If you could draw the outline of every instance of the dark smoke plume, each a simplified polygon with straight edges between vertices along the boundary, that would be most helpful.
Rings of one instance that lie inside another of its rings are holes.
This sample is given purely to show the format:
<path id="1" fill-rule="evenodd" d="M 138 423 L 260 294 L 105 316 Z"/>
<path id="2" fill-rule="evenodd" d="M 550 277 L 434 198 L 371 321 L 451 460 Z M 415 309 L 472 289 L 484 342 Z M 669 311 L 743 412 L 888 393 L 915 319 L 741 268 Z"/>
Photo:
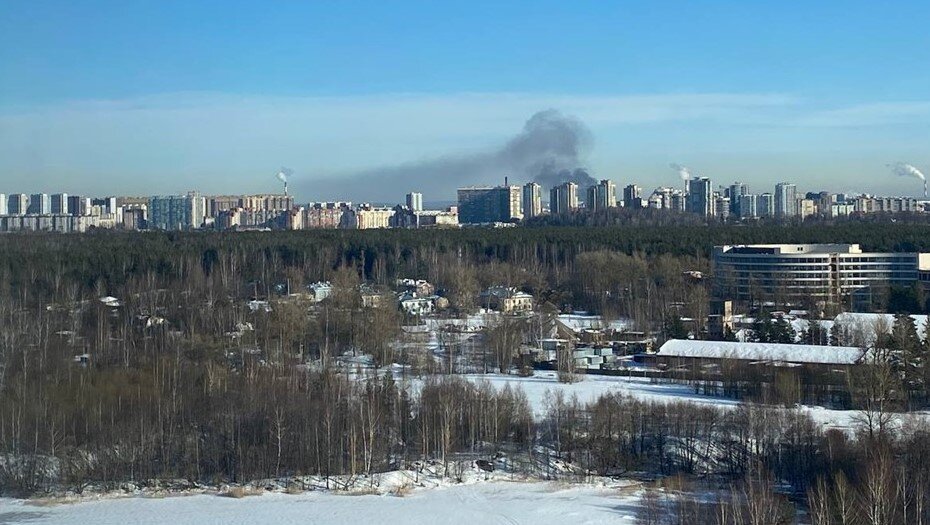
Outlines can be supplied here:
<path id="1" fill-rule="evenodd" d="M 454 199 L 456 188 L 471 185 L 502 184 L 506 176 L 513 183 L 536 181 L 546 189 L 567 181 L 574 181 L 584 188 L 596 182 L 583 167 L 583 158 L 592 141 L 590 132 L 580 120 L 551 109 L 535 113 L 525 124 L 522 131 L 497 150 L 469 155 L 453 155 L 401 165 L 367 170 L 347 176 L 302 183 L 301 198 L 311 201 L 335 199 L 370 200 L 392 203 L 406 192 L 414 190 L 423 192 L 430 200 Z"/>

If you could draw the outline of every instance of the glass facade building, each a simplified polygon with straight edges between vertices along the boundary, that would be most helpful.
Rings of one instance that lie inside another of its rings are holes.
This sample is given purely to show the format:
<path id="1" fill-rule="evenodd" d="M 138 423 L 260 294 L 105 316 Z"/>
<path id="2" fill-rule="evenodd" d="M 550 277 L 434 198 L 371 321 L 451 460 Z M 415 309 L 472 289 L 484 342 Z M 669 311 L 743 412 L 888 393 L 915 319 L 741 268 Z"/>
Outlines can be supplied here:
<path id="1" fill-rule="evenodd" d="M 917 282 L 920 262 L 928 258 L 928 254 L 908 253 L 864 253 L 857 244 L 798 244 L 794 245 L 748 245 L 715 247 L 713 260 L 715 284 L 717 295 L 725 299 L 771 302 L 839 301 L 860 290 L 897 285 L 912 286 Z"/>

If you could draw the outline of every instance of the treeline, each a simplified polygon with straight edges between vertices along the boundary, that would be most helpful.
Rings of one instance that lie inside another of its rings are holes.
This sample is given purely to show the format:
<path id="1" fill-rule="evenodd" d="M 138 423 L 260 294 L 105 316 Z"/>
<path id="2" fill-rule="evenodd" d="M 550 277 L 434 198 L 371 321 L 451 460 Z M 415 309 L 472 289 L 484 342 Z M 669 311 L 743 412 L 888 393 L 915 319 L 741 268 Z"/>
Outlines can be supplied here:
<path id="1" fill-rule="evenodd" d="M 825 429 L 802 410 L 746 404 L 730 409 L 684 403 L 653 403 L 608 393 L 592 403 L 583 404 L 557 396 L 552 401 L 540 433 L 544 442 L 553 443 L 560 454 L 602 475 L 635 476 L 643 473 L 664 475 L 660 490 L 646 490 L 638 522 L 650 525 L 705 523 L 723 525 L 787 525 L 796 523 L 799 508 L 809 512 L 814 525 L 930 524 L 930 425 L 921 418 L 886 420 L 883 425 L 867 412 L 854 420 L 854 430 Z"/>
<path id="2" fill-rule="evenodd" d="M 930 251 L 930 225 L 856 221 L 822 225 L 654 225 L 622 227 L 465 228 L 454 230 L 324 230 L 289 232 L 99 232 L 77 235 L 38 234 L 13 234 L 0 236 L 0 267 L 16 287 L 35 281 L 46 286 L 48 280 L 65 273 L 91 287 L 99 280 L 116 285 L 130 276 L 152 272 L 161 275 L 183 273 L 193 260 L 207 272 L 220 267 L 231 253 L 240 257 L 242 265 L 235 269 L 249 279 L 262 277 L 262 267 L 274 261 L 311 270 L 319 278 L 332 269 L 345 265 L 357 267 L 365 280 L 377 281 L 404 275 L 425 274 L 439 255 L 452 254 L 468 264 L 511 263 L 527 268 L 571 265 L 580 253 L 603 250 L 647 257 L 666 255 L 708 258 L 714 245 L 753 243 L 859 243 L 868 251 Z"/>
<path id="3" fill-rule="evenodd" d="M 637 313 L 629 305 L 642 298 L 652 300 L 656 290 L 672 286 L 675 304 L 695 301 L 685 295 L 707 293 L 681 284 L 681 271 L 709 271 L 713 245 L 744 243 L 860 242 L 865 250 L 894 251 L 930 251 L 930 224 L 845 222 L 831 225 L 648 225 L 619 227 L 466 228 L 455 230 L 308 231 L 294 232 L 100 232 L 78 235 L 33 234 L 0 236 L 0 297 L 13 297 L 18 304 L 33 306 L 53 302 L 65 295 L 87 296 L 98 292 L 116 294 L 134 282 L 142 281 L 162 289 L 174 282 L 220 281 L 225 295 L 269 297 L 280 284 L 295 290 L 315 280 L 330 279 L 339 269 L 350 269 L 364 282 L 389 285 L 399 277 L 427 278 L 452 298 L 453 305 L 462 310 L 476 307 L 474 298 L 483 285 L 515 285 L 560 308 L 572 307 L 643 318 L 652 323 L 662 323 L 661 315 Z M 692 318 L 703 312 L 681 312 Z"/>
<path id="4" fill-rule="evenodd" d="M 155 358 L 148 366 L 132 370 L 63 369 L 53 382 L 39 380 L 9 386 L 3 419 L 0 428 L 0 494 L 30 494 L 61 487 L 112 489 L 127 481 L 183 479 L 204 483 L 240 482 L 294 475 L 366 475 L 405 467 L 418 459 L 437 459 L 446 465 L 453 454 L 463 451 L 490 453 L 507 445 L 526 449 L 536 439 L 532 415 L 523 392 L 497 391 L 485 383 L 471 383 L 454 376 L 425 379 L 417 389 L 401 389 L 390 376 L 358 380 L 328 371 L 303 371 L 251 364 L 238 373 L 212 362 L 193 367 L 188 358 L 180 355 Z"/>
<path id="5" fill-rule="evenodd" d="M 745 404 L 734 407 L 644 401 L 609 393 L 588 404 L 554 393 L 537 420 L 522 390 L 499 389 L 455 376 L 431 376 L 413 385 L 399 385 L 389 375 L 364 379 L 328 371 L 247 363 L 236 372 L 217 363 L 193 363 L 194 356 L 180 352 L 155 358 L 149 365 L 132 370 L 61 369 L 55 377 L 7 385 L 17 398 L 16 410 L 5 410 L 0 435 L 5 452 L 0 463 L 0 492 L 23 495 L 63 487 L 113 489 L 128 481 L 180 479 L 215 484 L 299 475 L 358 476 L 402 468 L 423 460 L 436 460 L 453 477 L 460 457 L 491 457 L 502 451 L 521 459 L 511 463 L 526 474 L 579 481 L 595 475 L 663 479 L 664 491 L 647 491 L 640 514 L 643 523 L 794 524 L 797 505 L 808 506 L 815 525 L 920 524 L 930 518 L 930 427 L 920 418 L 878 421 L 865 414 L 854 423 L 855 431 L 826 430 L 802 410 Z"/>

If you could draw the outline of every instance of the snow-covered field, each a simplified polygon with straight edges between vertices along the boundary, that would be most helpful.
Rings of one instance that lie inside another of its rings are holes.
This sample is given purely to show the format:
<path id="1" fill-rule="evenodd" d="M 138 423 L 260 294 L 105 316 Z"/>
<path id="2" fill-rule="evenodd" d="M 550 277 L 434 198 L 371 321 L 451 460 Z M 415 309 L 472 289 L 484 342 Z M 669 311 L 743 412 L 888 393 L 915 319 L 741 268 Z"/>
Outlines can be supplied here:
<path id="1" fill-rule="evenodd" d="M 536 371 L 533 377 L 522 377 L 515 375 L 491 374 L 470 374 L 463 376 L 472 381 L 486 380 L 496 388 L 504 388 L 507 384 L 513 389 L 519 388 L 524 391 L 537 417 L 543 416 L 547 408 L 547 399 L 560 390 L 568 401 L 574 395 L 581 402 L 594 402 L 599 396 L 609 393 L 618 393 L 632 396 L 645 401 L 690 401 L 732 406 L 739 404 L 736 400 L 697 395 L 687 385 L 674 383 L 654 383 L 649 378 L 591 375 L 580 375 L 581 381 L 574 383 L 558 383 L 556 371 Z"/>
<path id="2" fill-rule="evenodd" d="M 420 525 L 453 525 L 529 523 L 535 525 L 580 525 L 610 523 L 633 523 L 639 495 L 637 490 L 543 483 L 515 483 L 497 481 L 419 490 L 404 497 L 388 495 L 371 495 L 353 496 L 322 492 L 313 492 L 296 495 L 276 493 L 238 499 L 207 495 L 181 497 L 105 499 L 53 506 L 33 506 L 18 500 L 0 500 L 0 524 L 67 524 L 82 525 L 165 524 L 178 525 L 227 524 L 307 524 L 322 525 L 356 523 Z"/>
<path id="3" fill-rule="evenodd" d="M 512 388 L 521 388 L 525 393 L 534 412 L 537 417 L 543 416 L 547 408 L 547 397 L 551 397 L 555 392 L 561 390 L 567 400 L 576 395 L 580 402 L 592 402 L 605 393 L 620 393 L 646 401 L 671 402 L 683 401 L 725 407 L 736 407 L 741 403 L 733 399 L 695 394 L 687 385 L 679 383 L 654 383 L 650 378 L 586 375 L 581 382 L 570 384 L 559 383 L 555 372 L 537 371 L 533 377 L 521 377 L 513 375 L 491 374 L 471 374 L 466 376 L 469 380 L 476 381 L 486 380 L 498 389 L 508 385 Z M 836 410 L 815 406 L 803 406 L 799 408 L 806 412 L 818 423 L 827 428 L 850 430 L 856 426 L 857 411 Z"/>

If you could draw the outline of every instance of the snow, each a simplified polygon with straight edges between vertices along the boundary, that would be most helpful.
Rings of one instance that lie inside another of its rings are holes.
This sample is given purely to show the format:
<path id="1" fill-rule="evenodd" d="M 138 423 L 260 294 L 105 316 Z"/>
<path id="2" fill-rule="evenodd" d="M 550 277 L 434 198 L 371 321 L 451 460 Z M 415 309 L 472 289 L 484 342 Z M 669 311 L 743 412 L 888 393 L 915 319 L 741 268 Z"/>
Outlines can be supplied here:
<path id="1" fill-rule="evenodd" d="M 502 472 L 484 474 L 473 469 L 464 473 L 462 484 L 443 479 L 435 473 L 419 475 L 416 489 L 404 497 L 394 495 L 395 489 L 412 481 L 410 471 L 397 471 L 377 475 L 374 482 L 379 488 L 379 494 L 367 495 L 318 490 L 293 495 L 278 491 L 238 499 L 218 496 L 211 493 L 172 497 L 145 496 L 88 498 L 77 503 L 37 506 L 22 500 L 0 499 L 0 524 L 13 525 L 37 523 L 52 524 L 101 525 L 143 523 L 168 523 L 172 525 L 244 523 L 309 523 L 323 525 L 342 523 L 401 523 L 405 525 L 432 524 L 515 523 L 574 525 L 608 523 L 633 524 L 641 490 L 631 481 L 609 482 L 603 477 L 598 484 L 569 485 L 551 482 L 507 481 L 509 474 Z M 737 400 L 696 394 L 687 385 L 654 381 L 647 378 L 583 375 L 580 382 L 568 384 L 558 382 L 556 373 L 547 371 L 528 377 L 499 374 L 471 374 L 463 376 L 472 381 L 486 381 L 499 390 L 507 386 L 523 390 L 537 418 L 545 414 L 548 401 L 556 390 L 585 403 L 607 393 L 617 393 L 648 401 L 663 402 L 683 401 L 729 409 L 741 405 Z M 849 431 L 856 426 L 858 411 L 842 411 L 813 406 L 799 406 L 799 410 L 809 415 L 822 427 Z M 927 418 L 928 413 L 900 418 Z M 418 380 L 410 383 L 415 389 Z"/>
<path id="2" fill-rule="evenodd" d="M 197 495 L 184 497 L 104 499 L 57 506 L 33 506 L 21 500 L 0 499 L 0 523 L 9 525 L 39 523 L 45 524 L 108 525 L 143 523 L 168 523 L 172 525 L 229 524 L 308 524 L 323 525 L 353 523 L 423 525 L 451 525 L 532 523 L 536 525 L 591 525 L 611 523 L 634 523 L 640 493 L 637 489 L 542 483 L 506 482 L 499 481 L 416 490 L 405 497 L 390 495 L 343 495 L 331 492 L 311 492 L 299 494 L 271 493 L 238 499 L 208 495 Z"/>
<path id="3" fill-rule="evenodd" d="M 117 297 L 110 296 L 99 297 L 99 301 L 106 306 L 115 308 L 121 306 L 121 303 Z"/>
<path id="4" fill-rule="evenodd" d="M 607 328 L 619 331 L 628 330 L 632 328 L 632 322 L 628 319 L 621 319 L 605 322 L 602 316 L 575 313 L 573 314 L 562 314 L 557 316 L 558 321 L 566 327 L 576 333 L 590 329 L 598 330 Z"/>
<path id="5" fill-rule="evenodd" d="M 255 312 L 262 311 L 267 313 L 272 311 L 270 304 L 267 301 L 259 300 L 250 300 L 247 304 L 251 312 Z"/>
<path id="6" fill-rule="evenodd" d="M 854 347 L 819 346 L 787 344 L 738 342 L 683 340 L 669 340 L 660 349 L 656 355 L 662 357 L 709 358 L 724 358 L 757 361 L 774 361 L 796 363 L 827 364 L 838 364 L 849 365 L 857 363 L 863 356 L 863 350 Z"/>
<path id="7" fill-rule="evenodd" d="M 873 344 L 876 338 L 876 329 L 879 322 L 886 326 L 889 334 L 894 325 L 895 317 L 893 314 L 869 313 L 841 313 L 834 319 L 834 324 L 840 323 L 844 326 L 853 327 L 862 331 L 868 344 Z M 910 317 L 914 320 L 918 336 L 923 340 L 927 339 L 928 315 L 911 315 Z"/>
<path id="8" fill-rule="evenodd" d="M 556 372 L 538 372 L 532 377 L 496 374 L 472 374 L 463 376 L 473 381 L 486 381 L 499 390 L 508 385 L 512 388 L 521 388 L 525 394 L 536 419 L 544 417 L 547 411 L 547 401 L 560 389 L 568 400 L 575 395 L 581 403 L 593 402 L 602 395 L 609 393 L 622 394 L 644 401 L 669 403 L 686 402 L 726 409 L 738 407 L 742 402 L 731 398 L 696 394 L 687 384 L 668 382 L 655 382 L 649 378 L 593 375 L 580 376 L 582 380 L 576 383 L 558 383 Z M 850 432 L 858 426 L 860 411 L 832 409 L 818 406 L 800 405 L 796 408 L 807 414 L 824 429 L 835 429 Z M 901 416 L 902 421 L 910 417 L 919 418 L 930 418 L 930 413 L 920 413 L 909 416 Z"/>
<path id="9" fill-rule="evenodd" d="M 670 402 L 691 401 L 717 405 L 737 406 L 739 401 L 727 398 L 698 395 L 688 385 L 677 383 L 657 383 L 648 378 L 593 375 L 579 375 L 581 381 L 573 383 L 559 383 L 556 372 L 543 372 L 537 371 L 533 377 L 522 377 L 514 375 L 492 374 L 468 374 L 463 376 L 472 381 L 487 381 L 498 390 L 508 386 L 513 389 L 520 388 L 526 395 L 536 418 L 544 417 L 548 409 L 547 402 L 560 390 L 568 401 L 574 396 L 582 403 L 594 402 L 601 396 L 609 393 L 628 395 L 644 401 Z"/>
<path id="10" fill-rule="evenodd" d="M 428 318 L 424 319 L 425 331 L 435 332 L 436 331 L 453 327 L 464 332 L 478 332 L 487 327 L 496 324 L 500 318 L 500 314 L 496 312 L 482 310 L 481 312 L 469 315 L 463 318 L 450 318 L 446 317 L 438 318 Z"/>
<path id="11" fill-rule="evenodd" d="M 808 330 L 810 326 L 810 321 L 806 319 L 794 319 L 790 321 L 790 325 L 795 333 L 795 341 L 800 341 L 804 335 L 804 332 Z M 824 339 L 822 342 L 825 344 L 829 342 L 829 335 L 832 329 L 834 322 L 833 320 L 818 320 L 819 325 L 824 332 Z"/>

